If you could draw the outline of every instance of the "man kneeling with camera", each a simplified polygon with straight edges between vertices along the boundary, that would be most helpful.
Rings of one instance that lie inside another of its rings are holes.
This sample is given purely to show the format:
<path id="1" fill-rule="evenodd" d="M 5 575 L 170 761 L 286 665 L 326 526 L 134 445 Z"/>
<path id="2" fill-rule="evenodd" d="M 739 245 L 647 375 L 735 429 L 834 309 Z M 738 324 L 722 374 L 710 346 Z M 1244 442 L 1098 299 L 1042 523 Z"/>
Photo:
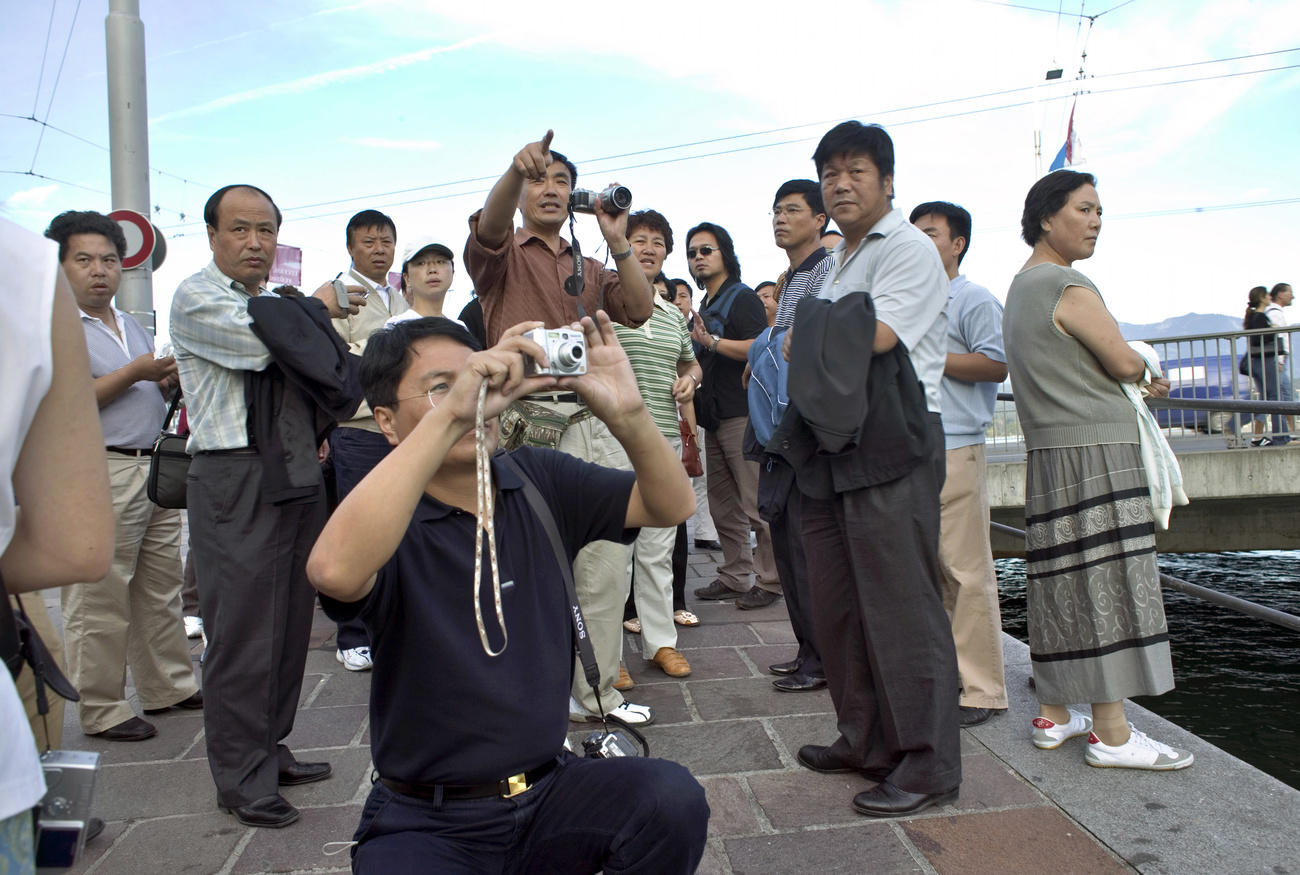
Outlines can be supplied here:
<path id="1" fill-rule="evenodd" d="M 628 756 L 586 760 L 564 750 L 575 638 L 586 633 L 572 608 L 557 551 L 561 543 L 568 562 L 591 540 L 633 541 L 640 526 L 674 526 L 691 514 L 695 499 L 679 461 L 652 421 L 607 315 L 584 320 L 586 374 L 555 377 L 544 349 L 528 334 L 542 323 L 523 323 L 505 331 L 497 345 L 485 351 L 460 325 L 439 317 L 406 321 L 371 336 L 362 361 L 362 386 L 379 426 L 395 449 L 354 489 L 331 517 L 310 555 L 308 573 L 333 619 L 360 616 L 372 639 L 371 747 L 378 778 L 363 811 L 353 853 L 356 872 L 693 872 L 702 855 L 709 814 L 703 790 L 684 768 L 668 761 Z M 558 452 L 531 448 L 496 454 L 496 416 L 515 398 L 555 388 L 577 392 L 625 449 L 635 471 L 605 469 Z M 545 520 L 533 509 L 540 502 L 550 509 Z"/>

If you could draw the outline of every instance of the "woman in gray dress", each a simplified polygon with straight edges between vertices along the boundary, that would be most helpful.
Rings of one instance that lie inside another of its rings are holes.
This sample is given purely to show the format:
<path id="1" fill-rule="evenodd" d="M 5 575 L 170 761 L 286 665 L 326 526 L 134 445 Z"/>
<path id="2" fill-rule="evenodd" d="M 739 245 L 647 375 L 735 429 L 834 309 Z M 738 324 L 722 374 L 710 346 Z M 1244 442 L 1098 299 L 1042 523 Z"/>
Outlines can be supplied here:
<path id="1" fill-rule="evenodd" d="M 1031 733 L 1035 746 L 1049 750 L 1078 735 L 1088 735 L 1086 761 L 1093 766 L 1168 770 L 1189 767 L 1194 757 L 1148 737 L 1126 721 L 1122 700 L 1129 696 L 1162 694 L 1173 687 L 1172 667 L 1155 555 L 1155 528 L 1147 480 L 1140 457 L 1136 414 L 1119 383 L 1140 381 L 1146 372 L 1143 360 L 1127 345 L 1092 281 L 1070 265 L 1093 254 L 1101 226 L 1101 206 L 1092 175 L 1061 169 L 1039 180 L 1027 194 L 1021 235 L 1034 251 L 1009 288 L 1003 324 L 1008 363 L 1027 449 L 1026 514 L 1027 600 L 1031 656 L 1040 708 Z M 1168 381 L 1154 380 L 1148 387 L 1153 394 L 1168 395 Z M 1066 705 L 1091 702 L 1091 717 Z"/>

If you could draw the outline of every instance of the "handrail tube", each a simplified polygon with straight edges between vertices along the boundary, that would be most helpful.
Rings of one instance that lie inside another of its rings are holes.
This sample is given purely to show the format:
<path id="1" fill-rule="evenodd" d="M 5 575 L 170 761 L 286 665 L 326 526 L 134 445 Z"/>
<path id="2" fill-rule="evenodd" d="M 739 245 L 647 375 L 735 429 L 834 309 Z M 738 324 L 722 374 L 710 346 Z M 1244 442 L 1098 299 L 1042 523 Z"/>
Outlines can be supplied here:
<path id="1" fill-rule="evenodd" d="M 1144 399 L 1148 406 L 1154 408 L 1211 410 L 1250 413 L 1273 413 L 1283 415 L 1300 414 L 1300 402 L 1261 400 L 1205 399 L 1185 397 L 1149 397 Z M 998 393 L 996 400 L 1014 403 L 1014 393 Z"/>
<path id="2" fill-rule="evenodd" d="M 1171 588 L 1186 594 L 1237 612 L 1300 633 L 1300 617 L 1207 588 L 1160 572 L 1159 576 L 1162 583 Z M 991 522 L 989 526 L 992 530 L 1023 538 L 1025 531 L 997 522 Z"/>

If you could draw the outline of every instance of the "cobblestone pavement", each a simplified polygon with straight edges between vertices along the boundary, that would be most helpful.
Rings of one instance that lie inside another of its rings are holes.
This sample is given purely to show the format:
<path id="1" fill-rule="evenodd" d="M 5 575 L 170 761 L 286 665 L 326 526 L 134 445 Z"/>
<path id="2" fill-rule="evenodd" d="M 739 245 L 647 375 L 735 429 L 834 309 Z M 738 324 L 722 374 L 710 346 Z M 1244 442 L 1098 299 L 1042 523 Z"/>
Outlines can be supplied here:
<path id="1" fill-rule="evenodd" d="M 655 707 L 658 722 L 645 731 L 654 754 L 686 764 L 706 788 L 712 813 L 702 873 L 996 873 L 1046 871 L 1055 873 L 1160 872 L 1296 872 L 1300 794 L 1143 710 L 1133 707 L 1131 720 L 1165 740 L 1193 748 L 1199 760 L 1189 771 L 1163 774 L 1090 769 L 1083 764 L 1082 740 L 1053 751 L 1038 751 L 1027 741 L 1034 705 L 1026 683 L 1029 670 L 1025 646 L 1006 638 L 1007 672 L 1013 705 L 1008 713 L 962 735 L 964 784 L 957 802 L 909 819 L 881 821 L 858 816 L 849 805 L 852 796 L 871 785 L 859 776 L 816 774 L 798 766 L 793 753 L 804 743 L 830 743 L 837 734 L 828 693 L 781 693 L 771 686 L 766 665 L 793 657 L 793 639 L 782 600 L 765 609 L 741 612 L 731 603 L 694 603 L 690 590 L 712 580 L 718 553 L 691 556 L 687 596 L 702 625 L 680 630 L 679 646 L 694 668 L 689 678 L 671 679 L 640 657 L 638 635 L 625 635 L 625 661 L 637 685 L 628 698 Z M 159 735 L 141 743 L 109 743 L 81 735 L 72 707 L 67 710 L 64 747 L 97 750 L 103 755 L 94 808 L 109 824 L 74 871 L 89 873 L 317 873 L 349 871 L 347 852 L 327 856 L 326 843 L 350 840 L 370 785 L 367 706 L 370 675 L 346 672 L 334 657 L 334 627 L 318 609 L 297 723 L 287 743 L 302 759 L 331 761 L 335 775 L 326 782 L 284 789 L 284 795 L 303 811 L 301 821 L 283 830 L 250 830 L 218 810 L 205 757 L 201 714 L 177 711 L 154 717 Z"/>

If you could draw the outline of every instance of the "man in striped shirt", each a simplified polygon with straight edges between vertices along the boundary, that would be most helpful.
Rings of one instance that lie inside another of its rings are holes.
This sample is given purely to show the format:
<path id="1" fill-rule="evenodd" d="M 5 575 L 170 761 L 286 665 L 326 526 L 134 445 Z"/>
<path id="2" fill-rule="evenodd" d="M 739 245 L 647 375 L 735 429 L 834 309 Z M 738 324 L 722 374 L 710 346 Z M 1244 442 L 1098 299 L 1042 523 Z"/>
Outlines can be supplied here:
<path id="1" fill-rule="evenodd" d="M 681 446 L 677 404 L 691 404 L 701 373 L 680 310 L 653 291 L 653 284 L 672 248 L 672 231 L 665 217 L 652 209 L 630 215 L 627 234 L 634 255 L 652 288 L 653 307 L 649 319 L 636 328 L 615 324 L 614 330 L 629 359 L 643 398 L 655 423 L 680 458 Z M 642 653 L 670 677 L 681 677 L 691 674 L 689 663 L 676 648 L 677 634 L 673 615 L 672 558 L 677 528 L 643 528 L 633 545 L 630 566 L 635 569 L 635 598 L 642 637 Z M 631 468 L 625 457 L 623 467 Z"/>
<path id="2" fill-rule="evenodd" d="M 784 459 L 769 456 L 770 464 L 759 465 L 759 505 L 765 509 L 775 558 L 798 648 L 794 659 L 769 666 L 770 673 L 780 676 L 772 682 L 777 689 L 790 692 L 810 691 L 824 688 L 827 684 L 819 652 L 814 642 L 805 556 L 801 534 L 801 503 L 799 489 L 788 488 L 788 494 L 771 503 L 763 500 L 778 482 L 792 480 Z M 816 292 L 833 263 L 821 240 L 828 224 L 819 184 L 812 180 L 789 180 L 779 187 L 774 198 L 772 217 L 775 244 L 786 252 L 790 265 L 778 290 L 779 300 L 772 333 L 783 332 L 793 324 L 796 306 L 801 298 Z M 780 355 L 775 358 L 782 369 L 788 365 Z"/>

